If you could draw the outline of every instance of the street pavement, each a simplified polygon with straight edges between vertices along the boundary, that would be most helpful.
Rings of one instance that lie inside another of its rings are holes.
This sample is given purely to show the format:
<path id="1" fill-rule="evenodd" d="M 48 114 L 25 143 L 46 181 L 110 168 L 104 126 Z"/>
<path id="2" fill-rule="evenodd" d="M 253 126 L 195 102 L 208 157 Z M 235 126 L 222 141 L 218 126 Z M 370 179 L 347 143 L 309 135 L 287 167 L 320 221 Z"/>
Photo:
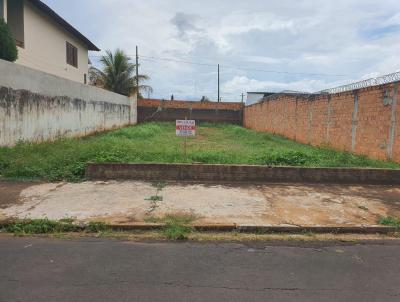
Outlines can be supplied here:
<path id="1" fill-rule="evenodd" d="M 387 241 L 352 244 L 344 243 L 260 242 L 253 243 L 133 242 L 110 239 L 95 239 L 89 238 L 68 240 L 1 236 L 0 241 L 0 302 L 17 301 L 25 302 L 46 301 L 68 302 L 91 301 L 229 301 L 350 301 L 354 302 L 381 301 L 400 301 L 400 241 Z"/>

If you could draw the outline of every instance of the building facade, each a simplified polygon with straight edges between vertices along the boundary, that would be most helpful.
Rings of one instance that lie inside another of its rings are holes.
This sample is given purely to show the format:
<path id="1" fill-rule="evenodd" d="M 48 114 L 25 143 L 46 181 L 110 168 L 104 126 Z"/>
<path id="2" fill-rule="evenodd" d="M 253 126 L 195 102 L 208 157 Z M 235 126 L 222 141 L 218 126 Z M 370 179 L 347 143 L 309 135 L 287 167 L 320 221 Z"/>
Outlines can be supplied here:
<path id="1" fill-rule="evenodd" d="M 88 51 L 99 51 L 99 49 L 76 29 L 41 1 L 37 0 L 0 0 L 0 17 L 2 16 L 9 26 L 18 48 L 18 58 L 16 63 L 74 81 L 87 84 L 88 80 Z"/>

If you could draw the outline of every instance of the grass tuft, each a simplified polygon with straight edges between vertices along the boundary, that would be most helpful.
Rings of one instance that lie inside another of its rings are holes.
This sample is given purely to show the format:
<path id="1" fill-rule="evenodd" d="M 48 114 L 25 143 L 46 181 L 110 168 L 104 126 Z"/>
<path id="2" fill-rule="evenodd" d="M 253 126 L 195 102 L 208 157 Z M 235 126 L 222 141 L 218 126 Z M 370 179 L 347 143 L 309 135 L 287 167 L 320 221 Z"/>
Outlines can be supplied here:
<path id="1" fill-rule="evenodd" d="M 107 225 L 103 222 L 89 222 L 85 229 L 87 232 L 94 233 L 99 233 L 107 231 L 108 229 Z"/>
<path id="2" fill-rule="evenodd" d="M 388 226 L 392 226 L 400 229 L 400 218 L 388 217 L 383 217 L 379 219 L 378 223 L 382 225 Z"/>
<path id="3" fill-rule="evenodd" d="M 162 217 L 149 217 L 145 219 L 146 222 L 157 223 L 163 223 L 164 225 L 163 230 L 162 228 L 162 233 L 164 237 L 170 240 L 187 240 L 189 235 L 194 232 L 194 228 L 190 224 L 197 218 L 191 214 L 169 214 Z"/>

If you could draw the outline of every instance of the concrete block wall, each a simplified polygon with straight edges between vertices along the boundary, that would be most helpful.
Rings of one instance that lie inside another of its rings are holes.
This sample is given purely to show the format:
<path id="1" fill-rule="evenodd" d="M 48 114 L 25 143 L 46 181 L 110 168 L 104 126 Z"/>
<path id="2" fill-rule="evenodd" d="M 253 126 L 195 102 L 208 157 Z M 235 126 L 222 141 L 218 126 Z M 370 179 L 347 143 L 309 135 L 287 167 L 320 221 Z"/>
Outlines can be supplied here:
<path id="1" fill-rule="evenodd" d="M 136 98 L 130 98 L 101 89 L 71 81 L 19 65 L 0 60 L 0 146 L 11 146 L 20 141 L 39 142 L 65 137 L 84 136 L 95 132 L 113 129 L 131 124 L 136 124 L 137 120 Z"/>
<path id="2" fill-rule="evenodd" d="M 400 185 L 400 170 L 396 169 L 364 169 L 342 168 L 315 168 L 293 167 L 277 167 L 250 165 L 223 165 L 201 164 L 123 164 L 104 163 L 106 164 L 89 164 L 86 169 L 86 178 L 90 180 L 139 180 L 158 181 L 162 180 L 167 181 L 207 181 L 228 183 L 233 182 L 268 182 L 277 183 L 281 182 L 288 183 L 330 183 L 353 184 L 385 184 Z"/>
<path id="3" fill-rule="evenodd" d="M 251 129 L 279 134 L 302 143 L 318 146 L 326 145 L 336 149 L 348 151 L 378 159 L 400 162 L 400 101 L 399 82 L 371 87 L 337 94 L 303 95 L 278 95 L 263 102 L 245 107 L 244 114 L 244 126 Z"/>

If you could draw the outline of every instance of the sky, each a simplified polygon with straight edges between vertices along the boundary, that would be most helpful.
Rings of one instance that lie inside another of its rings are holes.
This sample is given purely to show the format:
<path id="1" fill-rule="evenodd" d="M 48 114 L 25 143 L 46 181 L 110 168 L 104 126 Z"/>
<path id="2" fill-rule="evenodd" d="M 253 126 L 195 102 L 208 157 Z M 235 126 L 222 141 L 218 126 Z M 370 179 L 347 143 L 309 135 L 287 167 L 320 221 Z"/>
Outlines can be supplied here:
<path id="1" fill-rule="evenodd" d="M 121 48 L 134 59 L 136 44 L 139 48 L 140 62 L 140 73 L 150 75 L 148 83 L 154 90 L 150 97 L 169 99 L 172 93 L 175 99 L 199 100 L 203 96 L 217 100 L 217 64 L 220 64 L 220 84 L 222 101 L 240 101 L 242 93 L 249 91 L 274 91 L 291 90 L 312 92 L 394 72 L 400 71 L 400 11 L 399 0 L 249 0 L 144 0 L 42 0 L 84 34 L 102 50 Z M 91 52 L 91 60 L 97 66 L 99 53 Z"/>

